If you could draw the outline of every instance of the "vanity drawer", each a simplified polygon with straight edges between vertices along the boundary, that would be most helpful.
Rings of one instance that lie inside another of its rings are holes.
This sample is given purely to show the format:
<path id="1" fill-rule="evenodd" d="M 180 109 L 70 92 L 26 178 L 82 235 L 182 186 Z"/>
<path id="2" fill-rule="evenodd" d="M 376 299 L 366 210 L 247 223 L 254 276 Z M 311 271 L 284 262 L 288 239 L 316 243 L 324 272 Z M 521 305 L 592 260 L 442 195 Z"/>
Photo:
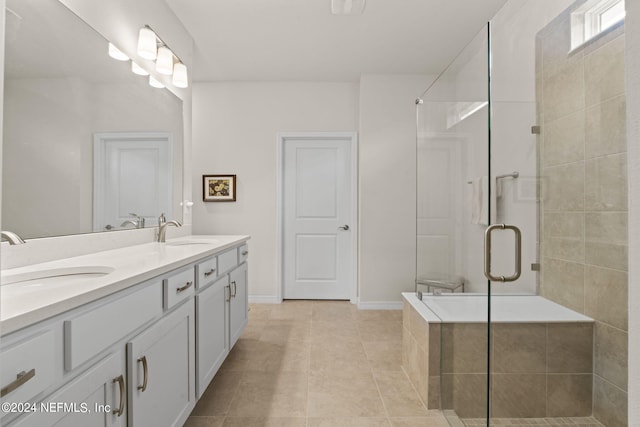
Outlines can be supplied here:
<path id="1" fill-rule="evenodd" d="M 176 305 L 176 304 L 194 294 L 195 281 L 194 268 L 192 267 L 177 273 L 164 279 L 164 304 L 165 310 L 167 310 Z"/>
<path id="2" fill-rule="evenodd" d="M 132 293 L 123 296 L 119 299 L 100 306 L 64 322 L 65 360 L 65 367 L 67 371 L 72 370 L 156 317 L 162 314 L 162 289 L 161 282 L 157 282 Z"/>
<path id="3" fill-rule="evenodd" d="M 209 284 L 214 282 L 217 277 L 217 257 L 213 257 L 198 263 L 195 267 L 196 279 L 196 284 L 199 289 L 203 288 Z"/>
<path id="4" fill-rule="evenodd" d="M 237 248 L 235 248 L 222 253 L 218 255 L 218 275 L 220 275 L 227 272 L 238 265 L 238 255 Z"/>
<path id="5" fill-rule="evenodd" d="M 238 248 L 238 264 L 240 264 L 244 262 L 248 259 L 249 250 L 248 249 L 248 244 L 244 244 Z"/>
<path id="6" fill-rule="evenodd" d="M 41 333 L 11 347 L 2 350 L 0 357 L 2 362 L 0 366 L 0 382 L 4 396 L 2 398 L 2 402 L 20 403 L 27 402 L 48 388 L 53 384 L 55 376 L 55 362 L 57 358 L 53 356 L 55 348 L 53 331 L 49 330 Z M 6 411 L 0 411 L 0 416 L 6 415 Z"/>

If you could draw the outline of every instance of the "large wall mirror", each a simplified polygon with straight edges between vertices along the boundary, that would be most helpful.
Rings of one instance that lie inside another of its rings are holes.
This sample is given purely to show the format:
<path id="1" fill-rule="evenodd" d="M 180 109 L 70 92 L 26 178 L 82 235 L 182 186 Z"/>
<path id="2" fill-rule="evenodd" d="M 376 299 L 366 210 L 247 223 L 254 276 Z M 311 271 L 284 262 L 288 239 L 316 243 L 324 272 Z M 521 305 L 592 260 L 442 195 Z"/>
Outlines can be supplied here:
<path id="1" fill-rule="evenodd" d="M 168 90 L 149 87 L 148 78 L 131 73 L 131 61 L 118 61 L 108 56 L 108 41 L 57 0 L 6 0 L 6 21 L 2 185 L 2 229 L 17 232 L 23 239 L 126 229 L 155 226 L 161 213 L 172 219 L 181 219 L 183 152 L 183 126 L 182 101 Z"/>

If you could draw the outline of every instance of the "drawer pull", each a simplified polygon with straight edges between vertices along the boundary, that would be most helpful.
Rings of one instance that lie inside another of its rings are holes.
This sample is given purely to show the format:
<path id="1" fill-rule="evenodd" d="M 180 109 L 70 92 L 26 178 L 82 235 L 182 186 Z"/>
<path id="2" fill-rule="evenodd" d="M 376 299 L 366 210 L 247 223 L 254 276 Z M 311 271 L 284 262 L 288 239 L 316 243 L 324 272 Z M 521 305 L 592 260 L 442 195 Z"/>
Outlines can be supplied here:
<path id="1" fill-rule="evenodd" d="M 243 256 L 244 256 L 248 255 L 249 251 L 247 250 L 244 251 L 240 254 Z"/>
<path id="2" fill-rule="evenodd" d="M 231 297 L 235 298 L 237 294 L 237 288 L 236 281 L 232 281 L 231 284 L 232 286 L 233 284 L 233 294 L 232 292 Z"/>
<path id="3" fill-rule="evenodd" d="M 119 417 L 123 414 L 124 410 L 125 392 L 125 386 L 124 379 L 123 375 L 121 375 L 114 379 L 113 378 L 113 383 L 117 383 L 119 384 L 119 388 L 120 400 L 118 408 L 113 410 L 113 414 L 117 415 Z"/>
<path id="4" fill-rule="evenodd" d="M 143 384 L 141 385 L 136 388 L 142 392 L 146 391 L 148 379 L 148 366 L 146 356 L 141 357 L 137 359 L 138 362 L 142 362 L 143 370 Z"/>
<path id="5" fill-rule="evenodd" d="M 205 272 L 204 273 L 204 277 L 208 277 L 209 276 L 215 272 L 215 268 L 210 269 L 209 271 Z"/>
<path id="6" fill-rule="evenodd" d="M 194 282 L 190 281 L 183 286 L 176 289 L 176 294 L 180 293 L 186 290 L 194 284 L 192 283 Z"/>
<path id="7" fill-rule="evenodd" d="M 27 372 L 23 371 L 17 374 L 17 378 L 11 383 L 4 387 L 0 391 L 0 397 L 4 397 L 26 383 L 27 382 L 34 377 L 36 373 L 35 367 Z"/>

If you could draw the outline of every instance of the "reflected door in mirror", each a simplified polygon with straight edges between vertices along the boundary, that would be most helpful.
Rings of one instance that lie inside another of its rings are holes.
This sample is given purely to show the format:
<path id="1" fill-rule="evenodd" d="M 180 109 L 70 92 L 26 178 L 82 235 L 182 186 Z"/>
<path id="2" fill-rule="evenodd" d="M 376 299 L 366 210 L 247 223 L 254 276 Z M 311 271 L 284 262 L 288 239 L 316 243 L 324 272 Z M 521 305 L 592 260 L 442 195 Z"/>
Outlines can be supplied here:
<path id="1" fill-rule="evenodd" d="M 103 231 L 130 228 L 139 228 L 143 217 L 148 227 L 155 225 L 156 218 L 162 213 L 172 218 L 171 204 L 172 196 L 171 186 L 172 174 L 171 145 L 171 134 L 162 132 L 146 133 L 116 133 L 100 133 L 94 135 L 94 231 Z"/>

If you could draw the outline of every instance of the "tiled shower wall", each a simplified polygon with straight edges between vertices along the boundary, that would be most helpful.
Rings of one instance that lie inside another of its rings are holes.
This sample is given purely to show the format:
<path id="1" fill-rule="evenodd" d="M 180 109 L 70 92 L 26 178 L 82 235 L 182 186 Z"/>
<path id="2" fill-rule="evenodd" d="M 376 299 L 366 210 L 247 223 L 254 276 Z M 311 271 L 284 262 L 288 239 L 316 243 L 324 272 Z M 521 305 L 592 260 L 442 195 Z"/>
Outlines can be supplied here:
<path id="1" fill-rule="evenodd" d="M 538 34 L 536 45 L 536 85 L 538 101 L 538 121 L 542 130 L 539 141 L 539 164 L 541 180 L 541 295 L 595 319 L 593 415 L 608 427 L 627 426 L 627 196 L 624 64 L 624 25 L 617 27 L 599 39 L 570 53 L 570 16 L 567 10 Z"/>

